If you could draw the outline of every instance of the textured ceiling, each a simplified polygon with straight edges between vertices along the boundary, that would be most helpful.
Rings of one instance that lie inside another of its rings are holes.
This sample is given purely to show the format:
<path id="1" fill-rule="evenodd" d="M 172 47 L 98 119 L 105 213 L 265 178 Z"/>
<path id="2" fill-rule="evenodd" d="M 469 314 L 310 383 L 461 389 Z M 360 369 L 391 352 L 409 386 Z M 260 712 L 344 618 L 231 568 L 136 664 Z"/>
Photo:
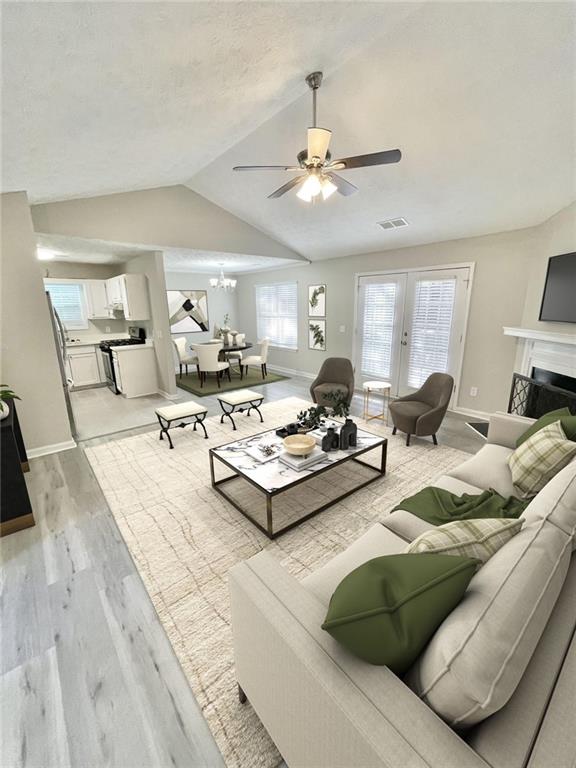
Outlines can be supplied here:
<path id="1" fill-rule="evenodd" d="M 163 251 L 165 270 L 173 272 L 191 272 L 218 275 L 221 266 L 226 274 L 240 273 L 285 266 L 291 263 L 303 264 L 301 261 L 295 262 L 286 259 L 246 254 L 186 249 L 164 248 L 161 245 L 145 249 L 135 245 L 74 237 L 48 234 L 37 234 L 37 247 L 52 251 L 55 255 L 54 261 L 73 263 L 108 264 L 118 264 L 153 250 Z"/>
<path id="2" fill-rule="evenodd" d="M 345 2 L 216 2 L 156 3 L 42 2 L 2 3 L 3 93 L 3 190 L 26 190 L 32 203 L 182 183 L 307 89 L 302 77 L 316 67 L 331 72 L 387 28 L 414 11 L 420 3 L 388 7 L 380 3 Z"/>
<path id="3" fill-rule="evenodd" d="M 314 206 L 301 202 L 292 192 L 279 199 L 268 200 L 266 196 L 292 176 L 281 172 L 232 173 L 234 164 L 290 164 L 303 146 L 311 109 L 308 95 L 284 109 L 192 178 L 188 186 L 312 259 L 388 249 L 528 227 L 545 220 L 576 198 L 575 138 L 576 134 L 576 3 L 433 3 L 419 9 L 401 26 L 328 77 L 319 93 L 319 124 L 333 129 L 332 150 L 335 157 L 400 147 L 404 155 L 400 164 L 341 172 L 361 190 L 353 197 L 332 196 L 328 201 Z M 396 216 L 406 216 L 411 226 L 384 232 L 376 222 Z"/>

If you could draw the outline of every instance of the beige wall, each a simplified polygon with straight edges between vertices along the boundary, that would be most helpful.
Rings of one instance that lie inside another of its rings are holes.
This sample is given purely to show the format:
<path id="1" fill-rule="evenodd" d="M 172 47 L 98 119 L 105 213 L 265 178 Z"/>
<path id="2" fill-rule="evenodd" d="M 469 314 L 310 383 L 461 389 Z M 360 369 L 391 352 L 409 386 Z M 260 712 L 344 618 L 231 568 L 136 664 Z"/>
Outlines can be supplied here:
<path id="1" fill-rule="evenodd" d="M 299 258 L 295 252 L 184 186 L 173 186 L 141 191 L 37 205 L 31 207 L 35 230 L 39 233 L 64 235 L 165 248 L 171 247 L 270 256 L 282 258 Z"/>
<path id="2" fill-rule="evenodd" d="M 457 398 L 458 407 L 489 412 L 506 408 L 515 355 L 515 339 L 503 335 L 502 327 L 519 325 L 522 318 L 533 240 L 531 229 L 513 232 L 317 262 L 312 265 L 243 276 L 239 276 L 238 296 L 240 323 L 252 337 L 256 338 L 256 320 L 254 300 L 254 286 L 258 283 L 297 280 L 299 288 L 299 350 L 295 352 L 271 349 L 270 364 L 311 373 L 317 372 L 323 359 L 330 356 L 352 357 L 354 325 L 355 274 L 360 272 L 435 266 L 463 262 L 475 262 L 475 272 L 460 388 Z M 327 283 L 327 352 L 307 350 L 307 285 L 316 283 Z M 470 387 L 478 387 L 478 397 L 470 397 Z M 339 331 L 340 325 L 346 326 L 344 334 Z"/>
<path id="3" fill-rule="evenodd" d="M 151 321 L 137 324 L 146 327 L 147 336 L 153 338 L 156 357 L 159 389 L 169 395 L 177 395 L 174 371 L 173 349 L 170 332 L 163 261 L 162 252 L 152 252 L 132 259 L 124 264 L 118 273 L 138 273 L 143 274 L 147 277 L 151 311 Z"/>
<path id="4" fill-rule="evenodd" d="M 543 322 L 538 319 L 549 257 L 576 251 L 576 202 L 558 213 L 533 231 L 535 236 L 535 245 L 533 257 L 531 261 L 528 285 L 522 320 L 523 327 L 552 332 L 575 334 L 576 326 L 571 323 Z M 576 302 L 576 284 L 574 290 Z"/>
<path id="5" fill-rule="evenodd" d="M 27 450 L 40 453 L 44 447 L 67 443 L 72 441 L 49 312 L 44 291 L 42 269 L 36 257 L 36 241 L 26 194 L 19 192 L 1 195 L 2 252 L 1 257 L 1 304 L 2 382 L 11 386 L 23 398 L 17 406 Z"/>

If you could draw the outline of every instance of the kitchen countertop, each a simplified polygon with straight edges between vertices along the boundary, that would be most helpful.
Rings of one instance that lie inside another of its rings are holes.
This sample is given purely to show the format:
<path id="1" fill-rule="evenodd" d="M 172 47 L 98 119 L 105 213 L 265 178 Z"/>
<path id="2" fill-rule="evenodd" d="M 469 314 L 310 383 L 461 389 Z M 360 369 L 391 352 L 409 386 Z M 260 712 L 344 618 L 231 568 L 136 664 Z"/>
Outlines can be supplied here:
<path id="1" fill-rule="evenodd" d="M 134 352 L 153 348 L 153 343 L 151 340 L 147 340 L 144 344 L 127 345 L 117 346 L 111 346 L 110 349 L 115 353 Z"/>
<path id="2" fill-rule="evenodd" d="M 129 333 L 112 333 L 110 334 L 106 334 L 91 336 L 84 336 L 77 339 L 66 341 L 66 345 L 69 347 L 90 346 L 99 345 L 101 342 L 113 339 L 122 339 L 129 338 Z"/>

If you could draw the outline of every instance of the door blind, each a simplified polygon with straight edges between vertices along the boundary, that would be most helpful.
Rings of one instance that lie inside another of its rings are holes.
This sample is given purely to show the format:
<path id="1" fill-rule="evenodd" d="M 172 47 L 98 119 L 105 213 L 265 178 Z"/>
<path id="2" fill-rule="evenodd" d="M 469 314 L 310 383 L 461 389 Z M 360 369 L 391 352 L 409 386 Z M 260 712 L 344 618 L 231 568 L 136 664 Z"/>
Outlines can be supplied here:
<path id="1" fill-rule="evenodd" d="M 447 279 L 431 280 L 424 279 L 416 281 L 412 319 L 408 375 L 408 387 L 419 388 L 432 372 L 448 372 L 450 343 L 456 287 L 456 278 Z"/>
<path id="2" fill-rule="evenodd" d="M 267 337 L 274 346 L 297 350 L 298 315 L 297 310 L 297 282 L 256 286 L 256 301 L 257 329 L 259 341 Z"/>
<path id="3" fill-rule="evenodd" d="M 397 287 L 396 283 L 370 283 L 363 286 L 363 313 L 361 330 L 362 334 L 362 348 L 361 367 L 363 375 L 375 376 L 384 379 L 389 379 L 392 365 L 392 353 Z"/>
<path id="4" fill-rule="evenodd" d="M 49 293 L 54 307 L 67 329 L 86 329 L 88 325 L 85 308 L 84 287 L 79 283 L 48 283 L 45 287 Z"/>

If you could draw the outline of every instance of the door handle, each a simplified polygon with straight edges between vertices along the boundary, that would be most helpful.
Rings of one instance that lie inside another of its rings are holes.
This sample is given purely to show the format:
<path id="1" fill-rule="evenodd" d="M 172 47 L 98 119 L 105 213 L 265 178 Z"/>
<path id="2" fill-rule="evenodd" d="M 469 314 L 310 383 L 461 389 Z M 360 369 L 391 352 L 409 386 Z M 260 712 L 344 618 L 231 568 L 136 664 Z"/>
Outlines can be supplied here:
<path id="1" fill-rule="evenodd" d="M 407 341 L 401 341 L 401 345 L 405 346 L 407 345 Z"/>

